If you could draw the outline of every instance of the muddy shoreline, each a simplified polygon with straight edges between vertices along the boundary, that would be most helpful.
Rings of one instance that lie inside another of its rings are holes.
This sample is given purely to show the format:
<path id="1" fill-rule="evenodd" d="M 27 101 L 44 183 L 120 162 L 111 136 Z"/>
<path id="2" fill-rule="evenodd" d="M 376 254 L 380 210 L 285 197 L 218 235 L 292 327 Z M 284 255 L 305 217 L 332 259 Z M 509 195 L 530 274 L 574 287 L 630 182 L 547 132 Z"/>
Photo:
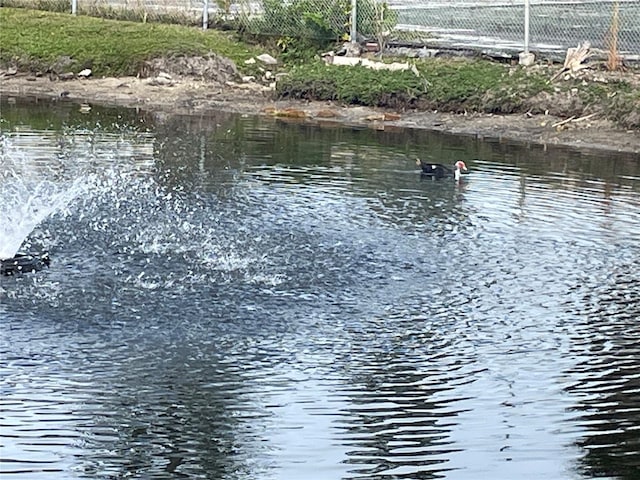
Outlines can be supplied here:
<path id="1" fill-rule="evenodd" d="M 423 129 L 478 137 L 552 146 L 557 145 L 584 150 L 611 151 L 640 154 L 640 132 L 636 130 L 622 130 L 609 121 L 595 117 L 566 119 L 545 115 L 525 115 L 457 114 L 437 112 L 411 111 L 398 112 L 375 108 L 341 105 L 331 102 L 312 102 L 292 100 L 275 100 L 273 92 L 258 84 L 244 84 L 228 83 L 224 85 L 185 78 L 165 80 L 130 77 L 122 78 L 94 78 L 63 81 L 25 75 L 0 77 L 0 97 L 36 97 L 54 100 L 106 106 L 121 106 L 168 114 L 203 115 L 216 111 L 275 116 L 313 124 L 332 123 L 383 130 L 397 128 Z"/>

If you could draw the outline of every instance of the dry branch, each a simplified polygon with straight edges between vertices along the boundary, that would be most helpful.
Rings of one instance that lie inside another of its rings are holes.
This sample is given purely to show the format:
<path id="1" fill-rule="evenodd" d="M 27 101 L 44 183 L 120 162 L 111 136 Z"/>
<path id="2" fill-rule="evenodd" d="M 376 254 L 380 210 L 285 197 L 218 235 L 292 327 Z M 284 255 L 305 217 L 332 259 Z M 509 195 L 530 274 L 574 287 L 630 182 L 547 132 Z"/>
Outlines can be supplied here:
<path id="1" fill-rule="evenodd" d="M 567 51 L 564 63 L 563 68 L 548 81 L 551 82 L 567 71 L 574 73 L 589 66 L 589 65 L 583 63 L 586 59 L 591 57 L 593 54 L 590 49 L 590 42 L 585 42 L 584 44 L 580 44 L 575 48 L 568 48 Z"/>
<path id="2" fill-rule="evenodd" d="M 591 114 L 577 118 L 572 121 L 574 123 L 576 123 L 590 119 L 597 115 L 597 113 L 593 113 Z"/>
<path id="3" fill-rule="evenodd" d="M 554 128 L 564 125 L 573 121 L 574 119 L 575 121 L 575 116 L 573 116 L 565 120 L 554 123 L 552 126 Z"/>
<path id="4" fill-rule="evenodd" d="M 555 128 L 560 127 L 569 123 L 576 123 L 584 121 L 592 118 L 597 115 L 597 113 L 593 113 L 591 114 L 576 118 L 575 116 L 571 116 L 570 118 L 552 124 L 552 127 Z"/>
<path id="5" fill-rule="evenodd" d="M 569 71 L 574 72 L 587 67 L 587 65 L 583 64 L 584 60 L 592 56 L 592 52 L 590 50 L 590 42 L 586 42 L 580 46 L 580 44 L 575 48 L 568 48 L 564 64 L 564 68 Z"/>

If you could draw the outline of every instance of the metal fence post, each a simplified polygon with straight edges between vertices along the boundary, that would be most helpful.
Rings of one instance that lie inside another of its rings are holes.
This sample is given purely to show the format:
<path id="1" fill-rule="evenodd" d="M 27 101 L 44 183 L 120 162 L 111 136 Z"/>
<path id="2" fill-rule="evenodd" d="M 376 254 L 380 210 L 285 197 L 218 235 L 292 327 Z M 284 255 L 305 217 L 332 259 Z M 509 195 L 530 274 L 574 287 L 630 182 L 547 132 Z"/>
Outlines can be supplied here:
<path id="1" fill-rule="evenodd" d="M 350 42 L 353 43 L 357 42 L 357 0 L 351 0 L 351 19 L 350 38 Z"/>
<path id="2" fill-rule="evenodd" d="M 71 4 L 72 14 L 73 15 L 77 15 L 77 0 L 72 0 Z"/>
<path id="3" fill-rule="evenodd" d="M 524 27 L 524 53 L 527 54 L 529 53 L 529 34 L 530 36 L 529 30 L 530 24 L 529 26 L 530 20 L 530 0 L 525 0 L 525 4 Z"/>
<path id="4" fill-rule="evenodd" d="M 203 10 L 202 17 L 203 24 L 202 26 L 203 30 L 207 30 L 208 28 L 208 13 L 209 5 L 208 0 L 204 0 Z"/>
<path id="5" fill-rule="evenodd" d="M 519 64 L 525 66 L 529 66 L 534 64 L 535 60 L 535 55 L 529 51 L 529 38 L 530 4 L 530 0 L 525 0 L 524 5 L 525 10 L 524 21 L 524 51 L 519 54 Z"/>

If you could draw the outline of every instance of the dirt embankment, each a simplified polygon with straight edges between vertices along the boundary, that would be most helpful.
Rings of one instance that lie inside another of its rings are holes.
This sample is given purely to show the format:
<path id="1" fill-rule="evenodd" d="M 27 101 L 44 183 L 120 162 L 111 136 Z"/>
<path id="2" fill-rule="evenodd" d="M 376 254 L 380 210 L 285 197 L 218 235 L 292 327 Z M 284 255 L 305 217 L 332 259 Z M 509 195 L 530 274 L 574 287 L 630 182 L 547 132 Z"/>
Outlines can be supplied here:
<path id="1" fill-rule="evenodd" d="M 210 111 L 221 110 L 252 114 L 261 114 L 290 118 L 296 121 L 323 124 L 330 123 L 361 126 L 377 129 L 400 128 L 416 128 L 549 145 L 562 145 L 585 149 L 610 150 L 640 154 L 640 132 L 636 130 L 624 130 L 596 115 L 576 116 L 564 118 L 541 114 L 522 114 L 500 115 L 470 113 L 458 114 L 416 110 L 394 111 L 366 107 L 341 105 L 330 102 L 312 102 L 275 99 L 272 89 L 257 83 L 232 81 L 238 76 L 231 65 L 207 65 L 215 75 L 196 71 L 185 75 L 183 66 L 177 70 L 170 65 L 153 65 L 148 78 L 64 78 L 0 71 L 0 95 L 7 97 L 32 96 L 79 103 L 133 107 L 173 114 L 205 115 Z"/>

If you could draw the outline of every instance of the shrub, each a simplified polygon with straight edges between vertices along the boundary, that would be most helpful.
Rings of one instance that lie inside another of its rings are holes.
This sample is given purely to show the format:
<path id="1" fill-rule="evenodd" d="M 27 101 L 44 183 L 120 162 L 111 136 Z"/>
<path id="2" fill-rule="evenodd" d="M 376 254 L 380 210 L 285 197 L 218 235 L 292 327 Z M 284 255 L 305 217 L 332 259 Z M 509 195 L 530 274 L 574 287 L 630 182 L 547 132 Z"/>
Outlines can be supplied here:
<path id="1" fill-rule="evenodd" d="M 264 13 L 260 16 L 246 20 L 248 30 L 252 33 L 260 35 L 276 35 L 300 38 L 304 37 L 311 38 L 336 41 L 344 37 L 350 31 L 351 13 L 351 0 L 293 0 L 287 3 L 280 0 L 263 0 Z M 391 9 L 384 3 L 379 4 L 374 0 L 358 0 L 358 33 L 366 37 L 378 37 L 380 30 L 392 30 L 397 23 L 397 12 Z"/>

